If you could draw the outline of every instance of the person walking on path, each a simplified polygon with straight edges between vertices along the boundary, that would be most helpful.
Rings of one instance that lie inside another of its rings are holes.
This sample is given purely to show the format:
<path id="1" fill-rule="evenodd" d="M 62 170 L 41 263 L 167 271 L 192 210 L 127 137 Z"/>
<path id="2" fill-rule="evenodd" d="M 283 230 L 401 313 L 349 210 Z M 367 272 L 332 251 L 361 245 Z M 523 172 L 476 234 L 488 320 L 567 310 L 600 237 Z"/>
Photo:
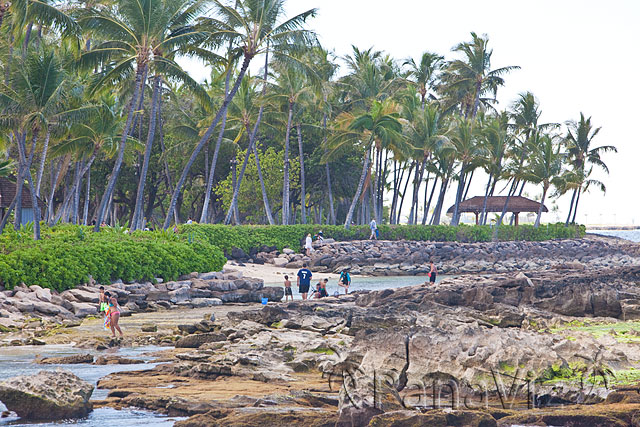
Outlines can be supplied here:
<path id="1" fill-rule="evenodd" d="M 349 291 L 349 287 L 351 283 L 351 278 L 347 270 L 348 269 L 343 269 L 343 270 L 340 275 L 338 281 L 338 285 L 343 288 L 345 289 L 345 296 Z"/>
<path id="2" fill-rule="evenodd" d="M 291 282 L 289 279 L 288 275 L 285 275 L 284 278 L 285 279 L 284 284 L 285 302 L 287 302 L 290 296 L 292 301 L 293 301 L 293 296 L 291 286 Z"/>
<path id="3" fill-rule="evenodd" d="M 305 246 L 306 254 L 309 258 L 310 257 L 312 252 L 313 252 L 312 239 L 311 234 L 307 234 L 305 241 Z"/>
<path id="4" fill-rule="evenodd" d="M 303 300 L 307 300 L 307 297 L 309 290 L 312 277 L 312 273 L 307 267 L 307 263 L 303 263 L 303 268 L 298 271 L 297 276 L 297 284 L 299 289 L 299 293 L 301 294 Z"/>
<path id="5" fill-rule="evenodd" d="M 370 223 L 370 227 L 371 231 L 370 240 L 377 240 L 378 232 L 377 224 L 374 218 Z"/>
<path id="6" fill-rule="evenodd" d="M 434 263 L 432 259 L 430 262 L 430 270 L 428 274 L 429 280 L 429 282 L 435 284 L 437 275 L 437 268 L 436 268 Z"/>

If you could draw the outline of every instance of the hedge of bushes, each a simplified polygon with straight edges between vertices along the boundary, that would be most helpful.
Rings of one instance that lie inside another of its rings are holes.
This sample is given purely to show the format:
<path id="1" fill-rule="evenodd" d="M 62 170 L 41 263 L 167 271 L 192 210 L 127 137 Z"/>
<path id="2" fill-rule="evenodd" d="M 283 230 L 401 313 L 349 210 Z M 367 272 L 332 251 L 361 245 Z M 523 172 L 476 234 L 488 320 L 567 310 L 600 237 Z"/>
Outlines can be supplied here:
<path id="1" fill-rule="evenodd" d="M 247 252 L 265 246 L 274 246 L 281 250 L 286 247 L 294 249 L 300 248 L 301 242 L 308 233 L 314 235 L 322 229 L 325 238 L 332 238 L 338 241 L 360 240 L 369 238 L 370 230 L 368 226 L 354 226 L 347 230 L 343 226 L 311 225 L 269 226 L 234 226 L 193 224 L 180 226 L 180 233 L 183 238 L 187 236 L 205 241 L 229 253 L 234 246 Z M 408 225 L 391 226 L 387 225 L 379 225 L 380 239 L 389 240 L 487 242 L 492 240 L 494 229 L 490 226 L 452 226 L 440 225 L 436 226 Z M 562 224 L 541 225 L 538 229 L 528 225 L 513 226 L 503 225 L 498 229 L 498 240 L 521 240 L 538 241 L 562 238 L 574 238 L 583 237 L 585 233 L 585 226 L 574 226 L 566 227 Z"/>
<path id="2" fill-rule="evenodd" d="M 175 235 L 171 232 L 140 232 L 125 234 L 123 229 L 109 229 L 100 233 L 92 233 L 88 227 L 63 226 L 43 230 L 43 239 L 35 243 L 27 232 L 5 232 L 0 237 L 0 284 L 9 289 L 21 283 L 34 284 L 61 291 L 87 282 L 90 276 L 100 283 L 106 283 L 118 279 L 125 281 L 152 281 L 156 276 L 168 280 L 175 280 L 181 275 L 196 271 L 203 272 L 218 271 L 227 263 L 221 250 L 204 241 L 196 240 L 190 242 Z"/>

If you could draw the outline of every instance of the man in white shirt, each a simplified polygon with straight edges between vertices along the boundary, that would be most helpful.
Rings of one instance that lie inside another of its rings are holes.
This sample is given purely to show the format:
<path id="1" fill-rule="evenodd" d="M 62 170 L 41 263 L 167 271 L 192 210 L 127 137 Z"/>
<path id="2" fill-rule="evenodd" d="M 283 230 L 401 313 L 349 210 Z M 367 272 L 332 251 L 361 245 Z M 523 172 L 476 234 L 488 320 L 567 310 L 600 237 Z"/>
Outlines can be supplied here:
<path id="1" fill-rule="evenodd" d="M 370 226 L 371 231 L 370 240 L 377 240 L 377 233 L 376 235 L 377 228 L 377 224 L 375 220 L 376 219 L 372 219 Z"/>

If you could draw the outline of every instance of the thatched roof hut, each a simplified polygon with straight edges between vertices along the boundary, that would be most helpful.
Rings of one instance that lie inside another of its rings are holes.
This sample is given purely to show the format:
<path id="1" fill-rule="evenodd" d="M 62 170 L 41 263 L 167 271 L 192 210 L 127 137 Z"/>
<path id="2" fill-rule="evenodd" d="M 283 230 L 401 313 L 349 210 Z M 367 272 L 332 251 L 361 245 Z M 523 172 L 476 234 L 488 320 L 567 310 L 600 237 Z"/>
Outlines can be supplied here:
<path id="1" fill-rule="evenodd" d="M 518 225 L 518 215 L 522 212 L 532 212 L 537 213 L 540 207 L 540 203 L 530 199 L 520 196 L 511 196 L 508 201 L 507 212 L 515 213 L 516 217 L 515 224 Z M 478 224 L 478 215 L 483 211 L 484 196 L 476 196 L 461 202 L 459 206 L 460 213 L 469 212 L 475 213 L 476 219 L 476 224 Z M 486 212 L 502 212 L 508 196 L 493 196 L 487 198 Z M 455 206 L 451 206 L 446 213 L 453 214 Z M 542 212 L 549 212 L 548 208 L 543 205 Z"/>

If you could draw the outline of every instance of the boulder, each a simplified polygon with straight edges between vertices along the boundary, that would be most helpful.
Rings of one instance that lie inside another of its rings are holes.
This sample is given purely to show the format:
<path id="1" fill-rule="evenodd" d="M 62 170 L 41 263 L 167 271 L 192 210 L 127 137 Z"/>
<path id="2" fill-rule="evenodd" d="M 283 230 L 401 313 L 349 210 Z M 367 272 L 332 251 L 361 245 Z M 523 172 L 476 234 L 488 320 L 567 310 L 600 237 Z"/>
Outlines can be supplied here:
<path id="1" fill-rule="evenodd" d="M 75 297 L 78 301 L 97 304 L 99 301 L 99 292 L 90 292 L 85 290 L 77 289 L 71 289 L 65 292 L 67 292 Z"/>
<path id="2" fill-rule="evenodd" d="M 189 300 L 190 296 L 190 292 L 188 288 L 186 287 L 182 287 L 175 290 L 168 292 L 169 297 L 169 301 L 175 304 L 179 302 L 181 302 Z"/>
<path id="3" fill-rule="evenodd" d="M 272 260 L 272 263 L 277 267 L 284 267 L 289 263 L 289 259 L 285 257 L 277 257 Z"/>
<path id="4" fill-rule="evenodd" d="M 93 363 L 94 359 L 93 355 L 89 354 L 80 354 L 76 355 L 59 357 L 53 357 L 38 359 L 36 359 L 36 363 L 41 364 L 89 364 Z"/>
<path id="5" fill-rule="evenodd" d="M 98 314 L 98 310 L 97 306 L 92 304 L 79 302 L 70 302 L 71 307 L 74 314 L 78 317 L 85 317 Z"/>
<path id="6" fill-rule="evenodd" d="M 4 403 L 8 410 L 17 413 L 21 418 L 29 420 L 56 420 L 86 417 L 92 411 L 92 404 L 89 400 L 93 391 L 94 386 L 79 378 L 69 371 L 59 369 L 54 371 L 41 371 L 36 375 L 14 377 L 0 383 L 0 400 Z"/>
<path id="7" fill-rule="evenodd" d="M 204 333 L 202 334 L 197 334 L 189 335 L 178 340 L 175 345 L 176 348 L 198 348 L 202 345 L 208 343 L 215 342 L 219 342 L 226 341 L 227 337 L 223 334 L 219 333 Z"/>

